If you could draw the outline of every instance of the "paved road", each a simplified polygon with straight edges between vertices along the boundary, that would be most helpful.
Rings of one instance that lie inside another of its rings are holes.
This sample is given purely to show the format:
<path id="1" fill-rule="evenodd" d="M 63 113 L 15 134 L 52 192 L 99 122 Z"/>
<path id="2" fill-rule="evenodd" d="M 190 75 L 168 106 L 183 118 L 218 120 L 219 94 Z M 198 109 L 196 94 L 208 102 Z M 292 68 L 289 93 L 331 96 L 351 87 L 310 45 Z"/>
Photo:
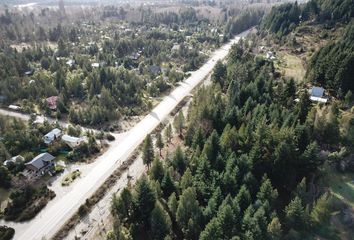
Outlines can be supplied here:
<path id="1" fill-rule="evenodd" d="M 35 218 L 31 222 L 29 226 L 20 236 L 15 235 L 15 239 L 26 240 L 30 239 L 39 240 L 44 238 L 48 239 L 52 237 L 60 228 L 72 215 L 85 200 L 92 195 L 113 172 L 116 168 L 120 166 L 139 145 L 143 141 L 147 134 L 151 132 L 158 126 L 161 121 L 165 119 L 178 104 L 181 100 L 189 94 L 193 88 L 197 86 L 212 70 L 218 60 L 224 59 L 227 55 L 232 45 L 240 39 L 240 37 L 244 36 L 249 32 L 245 32 L 237 37 L 221 48 L 213 53 L 211 59 L 196 71 L 169 95 L 162 100 L 151 112 L 134 127 L 129 131 L 124 140 L 114 147 L 110 148 L 106 153 L 99 157 L 105 160 L 100 162 L 94 168 L 73 187 L 71 191 L 51 205 L 47 207 Z"/>

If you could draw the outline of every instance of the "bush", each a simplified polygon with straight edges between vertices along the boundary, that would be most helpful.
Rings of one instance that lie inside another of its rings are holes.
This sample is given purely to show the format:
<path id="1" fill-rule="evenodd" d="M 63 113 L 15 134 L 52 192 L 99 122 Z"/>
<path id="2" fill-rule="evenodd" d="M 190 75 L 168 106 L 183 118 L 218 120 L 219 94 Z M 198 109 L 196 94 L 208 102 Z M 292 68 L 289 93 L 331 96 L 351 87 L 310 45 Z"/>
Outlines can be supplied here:
<path id="1" fill-rule="evenodd" d="M 11 240 L 13 237 L 15 233 L 15 230 L 12 228 L 10 228 L 6 226 L 0 226 L 0 240 Z"/>
<path id="2" fill-rule="evenodd" d="M 84 204 L 80 206 L 78 212 L 78 213 L 80 216 L 81 217 L 87 216 L 85 215 L 88 213 L 89 209 L 86 205 L 87 204 Z"/>
<path id="3" fill-rule="evenodd" d="M 115 139 L 115 137 L 111 134 L 107 134 L 106 137 L 107 140 L 110 141 L 114 141 Z"/>

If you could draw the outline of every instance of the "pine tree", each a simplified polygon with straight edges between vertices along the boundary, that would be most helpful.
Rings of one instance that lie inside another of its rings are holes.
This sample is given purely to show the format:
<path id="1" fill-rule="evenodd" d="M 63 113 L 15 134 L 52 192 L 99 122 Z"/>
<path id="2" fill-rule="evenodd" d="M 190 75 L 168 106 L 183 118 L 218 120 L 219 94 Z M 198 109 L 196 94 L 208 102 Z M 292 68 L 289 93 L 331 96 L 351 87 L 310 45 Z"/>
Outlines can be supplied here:
<path id="1" fill-rule="evenodd" d="M 178 202 L 176 197 L 176 193 L 174 192 L 169 196 L 168 201 L 168 205 L 169 209 L 173 216 L 174 217 L 176 217 L 176 214 L 178 206 Z"/>
<path id="2" fill-rule="evenodd" d="M 165 138 L 168 143 L 170 143 L 172 136 L 172 129 L 171 124 L 168 124 L 165 130 L 164 135 L 165 133 Z"/>
<path id="3" fill-rule="evenodd" d="M 134 204 L 135 208 L 134 211 L 135 221 L 138 223 L 142 224 L 142 225 L 146 230 L 147 228 L 148 230 L 151 211 L 154 209 L 156 200 L 156 195 L 155 190 L 154 190 L 146 176 L 144 176 L 137 182 L 136 189 L 136 194 L 134 197 Z"/>
<path id="4" fill-rule="evenodd" d="M 326 193 L 325 193 L 316 201 L 313 208 L 311 212 L 311 217 L 312 221 L 315 225 L 316 226 L 327 223 L 329 220 L 331 215 L 330 206 L 330 196 Z"/>
<path id="5" fill-rule="evenodd" d="M 279 217 L 274 217 L 270 223 L 268 224 L 267 231 L 269 236 L 271 240 L 280 240 L 282 236 L 282 231 L 281 227 L 282 227 L 280 222 L 278 218 Z"/>
<path id="6" fill-rule="evenodd" d="M 299 197 L 295 197 L 289 204 L 285 209 L 285 216 L 288 226 L 296 230 L 303 230 L 309 223 L 309 218 L 308 214 L 305 210 Z"/>
<path id="7" fill-rule="evenodd" d="M 262 184 L 261 185 L 258 193 L 257 194 L 257 199 L 263 202 L 266 201 L 268 201 L 271 206 L 273 206 L 278 196 L 278 193 L 276 189 L 274 189 L 271 183 L 271 182 L 266 175 L 265 175 L 262 180 Z"/>
<path id="8" fill-rule="evenodd" d="M 176 132 L 178 132 L 180 137 L 182 137 L 182 131 L 184 127 L 185 121 L 185 119 L 182 111 L 181 110 L 175 118 L 173 123 L 175 128 Z"/>
<path id="9" fill-rule="evenodd" d="M 160 156 L 162 156 L 161 152 L 164 146 L 164 144 L 160 131 L 157 135 L 156 146 L 159 148 Z"/>
<path id="10" fill-rule="evenodd" d="M 152 179 L 157 181 L 161 182 L 162 179 L 164 175 L 164 167 L 160 159 L 156 158 L 155 159 L 152 164 L 152 166 L 150 170 L 150 175 Z"/>
<path id="11" fill-rule="evenodd" d="M 124 188 L 122 191 L 121 195 L 117 198 L 117 196 L 115 195 L 113 195 L 112 206 L 112 213 L 119 217 L 120 220 L 124 222 L 125 221 L 129 218 L 132 210 L 133 205 L 132 204 L 132 195 L 129 189 L 128 188 Z"/>
<path id="12" fill-rule="evenodd" d="M 180 186 L 182 190 L 184 190 L 188 188 L 188 187 L 192 187 L 193 183 L 193 178 L 192 173 L 189 168 L 187 168 L 182 177 L 180 181 Z"/>
<path id="13" fill-rule="evenodd" d="M 153 144 L 150 133 L 148 134 L 144 141 L 143 148 L 143 160 L 144 164 L 146 164 L 149 168 L 150 166 L 150 165 L 154 159 L 154 155 Z"/>
<path id="14" fill-rule="evenodd" d="M 176 189 L 175 184 L 171 176 L 170 171 L 171 170 L 166 170 L 164 174 L 164 176 L 161 182 L 161 186 L 163 193 L 163 194 L 166 200 Z"/>
<path id="15" fill-rule="evenodd" d="M 162 206 L 159 202 L 156 202 L 155 207 L 151 213 L 151 224 L 150 222 L 151 228 L 151 239 L 158 240 L 164 240 L 167 235 L 171 232 L 171 220 L 169 216 Z"/>
<path id="16" fill-rule="evenodd" d="M 175 152 L 172 162 L 172 164 L 177 171 L 182 175 L 184 172 L 186 168 L 187 162 L 186 164 L 186 159 L 183 151 L 181 147 L 179 146 L 178 146 Z"/>
<path id="17" fill-rule="evenodd" d="M 184 234 L 189 235 L 193 235 L 189 237 L 195 238 L 199 235 L 201 223 L 201 216 L 202 216 L 198 201 L 196 199 L 196 193 L 194 188 L 186 188 L 188 189 L 184 190 L 180 198 L 177 210 L 176 217 L 177 222 L 181 228 Z"/>

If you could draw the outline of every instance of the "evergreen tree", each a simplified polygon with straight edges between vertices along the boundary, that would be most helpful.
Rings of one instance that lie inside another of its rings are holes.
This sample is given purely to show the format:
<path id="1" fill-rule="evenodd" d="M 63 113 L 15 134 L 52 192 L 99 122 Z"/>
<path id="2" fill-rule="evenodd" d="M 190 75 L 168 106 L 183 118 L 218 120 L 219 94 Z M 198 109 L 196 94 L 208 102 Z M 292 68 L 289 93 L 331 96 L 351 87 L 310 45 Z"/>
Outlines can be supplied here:
<path id="1" fill-rule="evenodd" d="M 308 227 L 309 222 L 309 218 L 308 214 L 305 210 L 299 197 L 295 197 L 289 204 L 285 209 L 285 215 L 286 221 L 290 229 L 291 228 L 292 228 L 296 230 L 302 230 L 307 227 Z"/>
<path id="2" fill-rule="evenodd" d="M 171 124 L 168 124 L 164 133 L 165 134 L 165 138 L 168 143 L 170 143 L 172 136 L 172 129 Z"/>
<path id="3" fill-rule="evenodd" d="M 282 236 L 282 227 L 280 222 L 278 218 L 276 217 L 274 217 L 267 227 L 267 231 L 269 236 L 271 240 L 280 240 Z"/>
<path id="4" fill-rule="evenodd" d="M 199 235 L 200 231 L 201 223 L 201 216 L 202 216 L 198 201 L 196 199 L 196 193 L 194 188 L 188 188 L 184 190 L 179 201 L 176 215 L 176 219 L 184 234 L 192 239 L 197 239 Z"/>
<path id="5" fill-rule="evenodd" d="M 159 202 L 156 202 L 155 207 L 152 211 L 151 214 L 151 224 L 150 222 L 151 228 L 151 238 L 155 240 L 164 240 L 167 235 L 171 232 L 171 220 L 169 216 L 162 206 Z"/>
<path id="6" fill-rule="evenodd" d="M 156 146 L 159 148 L 160 154 L 161 157 L 161 150 L 163 149 L 164 145 L 164 143 L 162 139 L 162 138 L 160 131 L 157 135 Z"/>
<path id="7" fill-rule="evenodd" d="M 120 220 L 124 222 L 128 220 L 131 214 L 132 208 L 133 207 L 132 202 L 133 197 L 129 189 L 128 188 L 124 188 L 122 191 L 121 195 L 117 198 L 117 196 L 115 195 L 113 195 L 112 204 L 112 212 L 119 217 Z"/>
<path id="8" fill-rule="evenodd" d="M 150 215 L 152 210 L 154 209 L 156 200 L 156 195 L 155 190 L 154 190 L 146 176 L 144 176 L 137 182 L 136 189 L 136 194 L 134 197 L 134 214 L 136 221 L 140 224 L 141 224 L 144 229 L 148 229 L 149 227 Z"/>
<path id="9" fill-rule="evenodd" d="M 172 164 L 178 172 L 182 175 L 184 172 L 186 168 L 187 162 L 186 164 L 186 159 L 183 151 L 181 147 L 179 146 L 178 146 L 175 152 L 172 162 Z"/>
<path id="10" fill-rule="evenodd" d="M 160 159 L 156 158 L 155 159 L 152 164 L 152 166 L 150 170 L 150 175 L 152 179 L 157 181 L 161 182 L 162 179 L 164 175 L 164 167 Z"/>
<path id="11" fill-rule="evenodd" d="M 149 168 L 150 166 L 150 165 L 154 159 L 154 152 L 152 139 L 150 134 L 148 134 L 145 139 L 143 145 L 143 160 L 144 164 L 148 165 Z"/>
<path id="12" fill-rule="evenodd" d="M 181 110 L 175 118 L 173 123 L 175 128 L 176 132 L 178 132 L 180 137 L 182 136 L 182 131 L 184 127 L 185 121 L 185 119 L 182 111 Z"/>

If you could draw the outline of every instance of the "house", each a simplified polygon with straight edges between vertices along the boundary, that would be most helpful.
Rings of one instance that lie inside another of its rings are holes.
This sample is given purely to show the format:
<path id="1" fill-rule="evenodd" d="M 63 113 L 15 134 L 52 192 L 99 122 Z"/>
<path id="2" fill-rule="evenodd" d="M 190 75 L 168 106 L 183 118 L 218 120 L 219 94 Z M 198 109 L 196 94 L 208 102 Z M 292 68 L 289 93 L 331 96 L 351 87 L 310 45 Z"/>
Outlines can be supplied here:
<path id="1" fill-rule="evenodd" d="M 42 153 L 34 158 L 29 162 L 24 165 L 26 165 L 26 169 L 30 174 L 35 176 L 39 176 L 43 175 L 49 171 L 53 168 L 55 164 L 54 161 L 55 157 L 48 153 Z"/>
<path id="2" fill-rule="evenodd" d="M 85 141 L 85 139 L 83 138 L 74 137 L 69 135 L 64 135 L 63 134 L 62 139 L 69 147 L 74 148 L 78 147 L 81 143 Z"/>
<path id="3" fill-rule="evenodd" d="M 8 160 L 4 161 L 3 165 L 6 166 L 10 166 L 8 165 L 19 163 L 24 161 L 24 158 L 20 155 L 16 155 L 18 156 L 15 156 Z"/>
<path id="4" fill-rule="evenodd" d="M 326 103 L 327 103 L 328 99 L 326 98 L 324 98 L 324 92 L 325 92 L 324 88 L 320 87 L 315 87 L 317 86 L 313 87 L 312 87 L 309 92 L 310 92 L 310 100 L 315 102 Z"/>
<path id="5" fill-rule="evenodd" d="M 56 110 L 57 108 L 57 104 L 59 97 L 57 96 L 52 96 L 46 99 L 46 100 L 48 107 L 52 110 Z"/>
<path id="6" fill-rule="evenodd" d="M 61 135 L 62 134 L 60 129 L 56 128 L 55 128 L 44 136 L 43 139 L 46 144 L 49 144 L 58 139 Z"/>

